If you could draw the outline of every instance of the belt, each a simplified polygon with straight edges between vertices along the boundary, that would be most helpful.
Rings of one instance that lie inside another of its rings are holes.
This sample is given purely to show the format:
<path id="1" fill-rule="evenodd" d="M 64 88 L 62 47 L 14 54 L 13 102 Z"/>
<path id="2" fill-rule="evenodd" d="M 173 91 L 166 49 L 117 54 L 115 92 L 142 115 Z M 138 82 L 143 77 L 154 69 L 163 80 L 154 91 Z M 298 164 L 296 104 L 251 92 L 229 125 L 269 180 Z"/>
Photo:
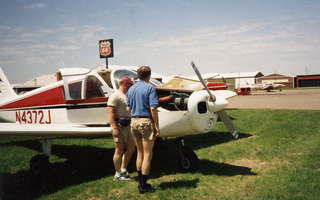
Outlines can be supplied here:
<path id="1" fill-rule="evenodd" d="M 151 118 L 148 116 L 132 116 L 132 118 Z"/>
<path id="2" fill-rule="evenodd" d="M 116 118 L 116 120 L 121 126 L 125 127 L 130 125 L 131 121 L 131 119 L 129 118 L 123 118 L 119 117 L 121 118 Z"/>

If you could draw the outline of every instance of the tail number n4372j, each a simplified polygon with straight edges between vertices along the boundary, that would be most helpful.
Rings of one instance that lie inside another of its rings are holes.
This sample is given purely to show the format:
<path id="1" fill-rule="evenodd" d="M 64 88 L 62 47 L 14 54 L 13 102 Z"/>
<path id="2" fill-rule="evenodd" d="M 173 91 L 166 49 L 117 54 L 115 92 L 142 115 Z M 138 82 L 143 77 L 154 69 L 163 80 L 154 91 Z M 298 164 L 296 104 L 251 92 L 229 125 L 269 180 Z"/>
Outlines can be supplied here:
<path id="1" fill-rule="evenodd" d="M 29 124 L 51 124 L 51 115 L 50 110 L 28 110 L 24 111 L 16 111 L 16 122 L 20 123 Z"/>

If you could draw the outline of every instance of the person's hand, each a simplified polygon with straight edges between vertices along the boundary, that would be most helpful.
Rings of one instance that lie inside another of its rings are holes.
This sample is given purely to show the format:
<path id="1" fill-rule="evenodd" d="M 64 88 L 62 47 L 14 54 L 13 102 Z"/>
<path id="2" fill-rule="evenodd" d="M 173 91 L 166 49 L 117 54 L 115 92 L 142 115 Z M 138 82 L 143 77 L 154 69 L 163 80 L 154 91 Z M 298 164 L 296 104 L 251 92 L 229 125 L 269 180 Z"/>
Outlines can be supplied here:
<path id="1" fill-rule="evenodd" d="M 159 127 L 155 127 L 154 130 L 155 136 L 158 137 L 160 136 L 160 131 Z"/>

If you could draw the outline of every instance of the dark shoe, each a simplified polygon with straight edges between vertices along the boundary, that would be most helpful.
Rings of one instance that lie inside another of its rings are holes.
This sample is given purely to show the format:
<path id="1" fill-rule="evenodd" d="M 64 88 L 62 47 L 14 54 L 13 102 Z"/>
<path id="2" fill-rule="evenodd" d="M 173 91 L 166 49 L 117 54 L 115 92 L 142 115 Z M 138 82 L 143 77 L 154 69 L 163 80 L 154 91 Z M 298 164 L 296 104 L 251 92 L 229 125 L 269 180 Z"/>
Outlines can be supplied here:
<path id="1" fill-rule="evenodd" d="M 149 192 L 153 192 L 156 190 L 149 184 L 148 184 L 144 187 L 143 187 L 140 185 L 138 185 L 138 189 L 140 194 L 146 193 Z"/>

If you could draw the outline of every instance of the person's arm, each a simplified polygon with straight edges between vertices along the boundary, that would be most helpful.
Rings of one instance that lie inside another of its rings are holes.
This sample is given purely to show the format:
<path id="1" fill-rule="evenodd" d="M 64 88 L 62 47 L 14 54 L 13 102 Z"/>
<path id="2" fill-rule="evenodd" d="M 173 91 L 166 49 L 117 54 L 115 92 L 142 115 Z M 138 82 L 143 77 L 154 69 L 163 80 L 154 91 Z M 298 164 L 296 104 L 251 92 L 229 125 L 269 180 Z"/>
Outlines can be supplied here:
<path id="1" fill-rule="evenodd" d="M 119 125 L 118 124 L 116 120 L 116 111 L 118 103 L 118 99 L 116 95 L 115 94 L 111 94 L 108 100 L 108 105 L 107 109 L 108 119 L 110 123 L 113 130 L 112 133 L 114 137 L 119 137 L 120 135 Z"/>
<path id="2" fill-rule="evenodd" d="M 119 137 L 120 132 L 119 130 L 119 126 L 116 120 L 116 108 L 113 106 L 108 106 L 107 108 L 108 118 L 113 130 L 112 133 L 114 137 Z"/>
<path id="3" fill-rule="evenodd" d="M 154 129 L 155 135 L 158 137 L 160 134 L 159 122 L 158 111 L 156 107 L 151 107 L 150 110 L 152 121 Z"/>
<path id="4" fill-rule="evenodd" d="M 154 87 L 151 87 L 150 95 L 149 96 L 149 100 L 150 112 L 153 125 L 155 134 L 157 136 L 161 135 L 160 134 L 159 121 L 158 112 L 157 108 L 159 105 L 158 97 L 156 91 Z"/>

